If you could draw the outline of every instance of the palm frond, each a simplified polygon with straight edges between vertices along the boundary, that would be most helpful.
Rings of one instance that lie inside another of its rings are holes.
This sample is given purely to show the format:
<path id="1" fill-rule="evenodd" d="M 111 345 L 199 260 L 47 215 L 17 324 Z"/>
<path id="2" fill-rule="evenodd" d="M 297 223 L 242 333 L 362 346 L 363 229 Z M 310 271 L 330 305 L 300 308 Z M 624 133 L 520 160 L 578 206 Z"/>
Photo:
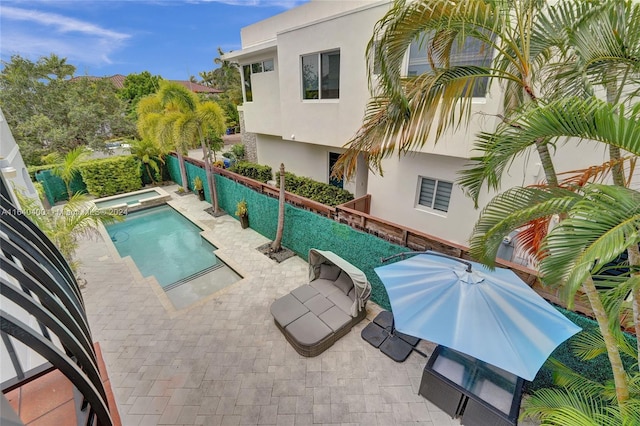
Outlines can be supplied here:
<path id="1" fill-rule="evenodd" d="M 577 373 L 556 359 L 550 358 L 545 364 L 549 369 L 553 371 L 553 376 L 554 384 L 567 390 L 585 395 L 589 395 L 601 397 L 605 391 L 606 393 L 605 386 L 599 383 Z M 585 333 L 583 332 L 572 338 L 572 342 L 579 336 Z"/>
<path id="2" fill-rule="evenodd" d="M 162 105 L 165 110 L 176 110 L 182 112 L 195 112 L 198 101 L 195 95 L 188 89 L 178 83 L 167 81 L 160 81 L 160 88 L 157 94 Z"/>
<path id="3" fill-rule="evenodd" d="M 585 279 L 619 256 L 629 246 L 640 242 L 638 230 L 640 226 L 640 193 L 624 187 L 590 184 L 583 188 L 584 197 L 572 206 L 567 218 L 552 230 L 543 242 L 543 249 L 547 255 L 540 261 L 539 269 L 543 280 L 550 285 L 562 285 L 568 299 L 570 300 Z"/>
<path id="4" fill-rule="evenodd" d="M 523 417 L 531 417 L 539 420 L 545 425 L 599 426 L 616 424 L 610 416 L 616 414 L 608 411 L 603 402 L 590 396 L 562 389 L 549 388 L 536 391 L 533 395 L 524 402 Z M 620 419 L 619 412 L 616 417 Z"/>
<path id="5" fill-rule="evenodd" d="M 514 187 L 494 197 L 482 211 L 472 233 L 469 251 L 472 257 L 490 266 L 494 265 L 497 252 L 504 237 L 514 230 L 524 226 L 532 220 L 568 211 L 581 197 L 577 194 L 561 188 L 528 188 Z"/>
<path id="6" fill-rule="evenodd" d="M 558 173 L 558 177 L 567 176 L 561 179 L 560 185 L 567 187 L 581 187 L 590 182 L 595 183 L 602 183 L 611 173 L 611 171 L 617 167 L 622 167 L 626 169 L 627 178 L 625 180 L 625 186 L 629 187 L 635 171 L 636 162 L 638 157 L 634 156 L 627 156 L 611 160 L 599 165 L 595 165 L 587 168 Z"/>
<path id="7" fill-rule="evenodd" d="M 594 98 L 587 99 L 571 98 L 566 98 L 543 105 L 532 105 L 522 109 L 510 119 L 508 123 L 502 123 L 494 133 L 481 135 L 477 148 L 486 153 L 490 153 L 494 147 L 507 146 L 514 144 L 519 147 L 530 146 L 542 138 L 559 138 L 572 137 L 603 142 L 618 147 L 635 155 L 640 155 L 640 120 L 637 111 L 625 110 Z"/>

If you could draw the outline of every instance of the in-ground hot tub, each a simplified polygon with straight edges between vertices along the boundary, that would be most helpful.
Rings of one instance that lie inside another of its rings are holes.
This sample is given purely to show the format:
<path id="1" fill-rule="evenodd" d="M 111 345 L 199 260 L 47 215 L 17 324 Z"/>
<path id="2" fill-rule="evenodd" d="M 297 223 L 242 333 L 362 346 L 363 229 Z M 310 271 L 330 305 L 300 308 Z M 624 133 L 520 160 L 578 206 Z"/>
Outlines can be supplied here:
<path id="1" fill-rule="evenodd" d="M 165 204 L 172 196 L 163 189 L 158 187 L 154 187 L 133 192 L 106 197 L 94 200 L 93 201 L 97 208 L 101 210 L 110 209 L 120 211 L 124 214 L 154 206 Z"/>

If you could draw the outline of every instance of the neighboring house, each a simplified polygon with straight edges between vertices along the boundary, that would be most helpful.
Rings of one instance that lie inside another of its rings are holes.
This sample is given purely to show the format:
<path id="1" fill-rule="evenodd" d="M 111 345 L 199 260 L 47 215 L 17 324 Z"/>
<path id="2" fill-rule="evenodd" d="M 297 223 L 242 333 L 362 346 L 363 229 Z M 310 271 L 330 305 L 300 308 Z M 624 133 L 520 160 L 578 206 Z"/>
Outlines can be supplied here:
<path id="1" fill-rule="evenodd" d="M 41 205 L 39 197 L 30 177 L 20 152 L 6 120 L 0 108 L 0 171 L 4 177 L 7 184 L 11 186 L 12 191 L 10 192 L 11 200 L 14 204 L 18 204 L 14 191 L 20 191 L 23 195 L 31 198 Z"/>
<path id="2" fill-rule="evenodd" d="M 198 83 L 192 82 L 188 80 L 166 80 L 180 84 L 195 93 L 199 93 L 211 95 L 216 94 L 222 93 L 225 91 L 218 89 L 212 88 Z M 104 78 L 109 79 L 114 85 L 118 89 L 124 88 L 123 87 L 126 76 L 118 74 L 108 77 L 84 76 L 77 76 L 72 78 L 71 80 L 86 78 L 93 80 Z"/>
<path id="3" fill-rule="evenodd" d="M 242 75 L 244 102 L 240 109 L 243 113 L 244 131 L 254 135 L 258 163 L 270 165 L 274 170 L 283 162 L 288 171 L 329 183 L 331 167 L 345 144 L 359 129 L 369 97 L 365 51 L 375 24 L 389 8 L 390 1 L 373 2 L 313 0 L 301 6 L 241 29 L 242 49 L 225 54 L 223 58 L 239 63 Z M 491 131 L 496 126 L 502 103 L 501 87 L 493 85 L 487 93 L 479 92 L 474 103 L 473 119 L 469 127 L 447 135 L 436 145 L 428 144 L 421 151 L 383 161 L 384 177 L 369 171 L 363 158 L 352 182 L 330 182 L 343 187 L 358 197 L 370 194 L 372 215 L 466 246 L 478 215 L 471 201 L 455 183 L 459 172 L 473 154 L 474 135 L 482 129 Z M 607 161 L 607 155 L 603 146 L 583 142 L 579 147 L 558 146 L 554 157 L 559 171 L 578 169 Z M 544 175 L 536 153 L 532 151 L 530 155 L 515 161 L 503 179 L 503 188 L 540 182 Z M 404 65 L 405 75 L 418 75 L 428 67 L 426 53 L 415 43 L 407 52 Z M 476 45 L 465 45 L 457 58 L 461 61 L 482 61 Z M 484 193 L 480 201 L 481 207 L 496 193 Z"/>

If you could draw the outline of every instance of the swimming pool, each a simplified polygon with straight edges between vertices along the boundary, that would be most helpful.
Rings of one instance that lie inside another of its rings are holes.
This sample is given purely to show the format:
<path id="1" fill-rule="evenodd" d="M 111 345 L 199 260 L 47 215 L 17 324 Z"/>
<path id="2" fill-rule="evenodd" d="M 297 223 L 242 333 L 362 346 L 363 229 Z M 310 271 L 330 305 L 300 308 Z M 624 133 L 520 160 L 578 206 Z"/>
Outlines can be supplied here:
<path id="1" fill-rule="evenodd" d="M 126 212 L 131 212 L 166 203 L 171 197 L 168 193 L 161 188 L 149 188 L 125 194 L 121 194 L 93 200 L 94 203 L 98 209 L 122 209 Z"/>
<path id="2" fill-rule="evenodd" d="M 168 205 L 164 205 L 128 214 L 123 222 L 106 225 L 107 232 L 121 257 L 130 256 L 143 276 L 147 277 L 154 276 L 176 308 L 180 309 L 243 278 L 214 255 L 216 247 L 207 241 L 200 235 L 201 229 Z"/>

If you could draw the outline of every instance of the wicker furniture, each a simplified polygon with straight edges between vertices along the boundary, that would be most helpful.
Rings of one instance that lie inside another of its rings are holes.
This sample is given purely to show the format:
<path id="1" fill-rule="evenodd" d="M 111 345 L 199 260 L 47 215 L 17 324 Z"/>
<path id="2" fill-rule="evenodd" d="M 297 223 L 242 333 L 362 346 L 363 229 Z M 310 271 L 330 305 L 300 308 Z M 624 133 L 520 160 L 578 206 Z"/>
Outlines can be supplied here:
<path id="1" fill-rule="evenodd" d="M 516 425 L 519 412 L 524 380 L 510 373 L 466 355 L 442 346 L 438 346 L 430 358 L 423 372 L 419 393 L 454 418 L 461 417 L 461 424 L 471 426 L 499 426 Z"/>
<path id="2" fill-rule="evenodd" d="M 370 294 L 371 288 L 363 272 L 333 253 L 311 249 L 309 255 L 310 284 L 303 285 L 274 301 L 270 308 L 275 323 L 287 340 L 299 354 L 309 357 L 317 356 L 329 347 L 366 316 L 365 306 Z"/>

